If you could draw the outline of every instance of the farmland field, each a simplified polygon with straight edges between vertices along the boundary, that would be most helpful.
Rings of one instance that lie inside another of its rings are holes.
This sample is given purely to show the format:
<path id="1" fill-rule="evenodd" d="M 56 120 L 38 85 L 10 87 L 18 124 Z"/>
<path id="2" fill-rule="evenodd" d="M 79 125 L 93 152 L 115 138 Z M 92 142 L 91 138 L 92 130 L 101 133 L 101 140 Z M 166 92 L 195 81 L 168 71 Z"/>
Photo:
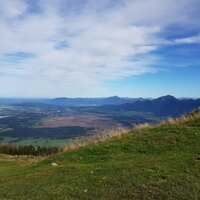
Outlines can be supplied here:
<path id="1" fill-rule="evenodd" d="M 39 127 L 42 128 L 54 128 L 59 127 L 74 126 L 87 127 L 91 127 L 95 126 L 97 128 L 111 128 L 115 126 L 116 126 L 116 124 L 113 120 L 113 119 L 103 116 L 99 115 L 89 114 L 82 115 L 84 114 L 80 114 L 80 115 L 69 116 L 63 117 L 58 117 L 52 118 L 42 121 Z"/>

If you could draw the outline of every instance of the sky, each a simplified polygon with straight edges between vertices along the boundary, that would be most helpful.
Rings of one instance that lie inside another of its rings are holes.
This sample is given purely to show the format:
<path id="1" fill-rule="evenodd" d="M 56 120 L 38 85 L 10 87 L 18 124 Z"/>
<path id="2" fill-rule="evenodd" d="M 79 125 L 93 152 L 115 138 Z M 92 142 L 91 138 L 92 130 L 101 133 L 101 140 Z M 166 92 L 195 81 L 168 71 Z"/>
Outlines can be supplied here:
<path id="1" fill-rule="evenodd" d="M 169 94 L 178 97 L 200 97 L 200 0 L 194 0 L 88 0 L 0 0 L 0 97 L 25 97 L 29 98 L 50 97 L 100 97 L 116 95 L 126 97 L 156 97 Z"/>

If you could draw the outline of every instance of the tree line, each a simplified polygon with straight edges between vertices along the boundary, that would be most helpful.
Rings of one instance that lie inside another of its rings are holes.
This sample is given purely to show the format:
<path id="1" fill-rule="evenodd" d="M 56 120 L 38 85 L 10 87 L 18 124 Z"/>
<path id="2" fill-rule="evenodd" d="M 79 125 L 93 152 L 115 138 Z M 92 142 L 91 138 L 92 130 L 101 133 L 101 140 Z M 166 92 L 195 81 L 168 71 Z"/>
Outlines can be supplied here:
<path id="1" fill-rule="evenodd" d="M 47 156 L 52 154 L 56 154 L 57 153 L 62 152 L 62 148 L 58 147 L 42 147 L 38 146 L 36 147 L 31 145 L 27 146 L 17 146 L 10 144 L 3 144 L 1 145 L 0 146 L 0 153 L 4 154 L 15 155 L 26 155 L 43 156 Z"/>

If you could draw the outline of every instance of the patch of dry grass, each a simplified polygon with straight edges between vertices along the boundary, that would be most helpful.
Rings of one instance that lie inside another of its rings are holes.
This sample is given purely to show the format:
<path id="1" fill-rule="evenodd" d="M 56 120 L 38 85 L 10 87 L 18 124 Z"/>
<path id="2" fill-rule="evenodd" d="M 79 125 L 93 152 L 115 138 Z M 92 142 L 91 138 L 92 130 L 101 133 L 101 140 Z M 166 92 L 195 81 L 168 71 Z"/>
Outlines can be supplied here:
<path id="1" fill-rule="evenodd" d="M 69 151 L 82 147 L 84 147 L 91 144 L 96 144 L 100 142 L 101 142 L 114 138 L 119 138 L 123 135 L 129 132 L 130 130 L 130 129 L 123 127 L 119 127 L 112 129 L 108 130 L 104 130 L 104 131 L 98 134 L 93 135 L 88 137 L 84 137 L 79 139 L 74 140 L 72 143 L 64 147 L 63 150 L 64 152 Z"/>
<path id="2" fill-rule="evenodd" d="M 174 124 L 179 123 L 183 123 L 196 119 L 200 118 L 200 108 L 197 109 L 189 113 L 178 118 L 174 118 L 170 117 L 169 118 L 165 120 L 160 123 L 161 125 Z"/>
<path id="3" fill-rule="evenodd" d="M 200 117 L 200 108 L 197 109 L 192 112 L 185 115 L 184 115 L 178 119 L 180 123 L 181 122 L 185 122 L 195 119 L 199 119 Z"/>
<path id="4" fill-rule="evenodd" d="M 142 129 L 151 128 L 155 126 L 153 125 L 148 123 L 145 123 L 136 125 L 135 126 L 134 128 L 137 129 Z"/>
<path id="5" fill-rule="evenodd" d="M 170 117 L 160 122 L 160 125 L 164 125 L 175 124 L 178 122 L 179 118 L 174 118 Z"/>

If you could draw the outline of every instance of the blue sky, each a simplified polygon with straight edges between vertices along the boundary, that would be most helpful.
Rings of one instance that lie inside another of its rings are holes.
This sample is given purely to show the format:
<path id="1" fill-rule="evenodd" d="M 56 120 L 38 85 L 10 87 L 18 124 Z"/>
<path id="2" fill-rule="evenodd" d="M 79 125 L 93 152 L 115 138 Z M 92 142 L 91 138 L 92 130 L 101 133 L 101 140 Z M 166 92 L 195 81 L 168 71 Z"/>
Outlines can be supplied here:
<path id="1" fill-rule="evenodd" d="M 130 97 L 156 97 L 169 94 L 179 97 L 200 97 L 200 59 L 200 12 L 200 1 L 196 0 L 113 0 L 34 0 L 0 0 L 0 97 L 56 97 L 60 96 L 73 97 L 96 97 L 116 95 Z"/>

